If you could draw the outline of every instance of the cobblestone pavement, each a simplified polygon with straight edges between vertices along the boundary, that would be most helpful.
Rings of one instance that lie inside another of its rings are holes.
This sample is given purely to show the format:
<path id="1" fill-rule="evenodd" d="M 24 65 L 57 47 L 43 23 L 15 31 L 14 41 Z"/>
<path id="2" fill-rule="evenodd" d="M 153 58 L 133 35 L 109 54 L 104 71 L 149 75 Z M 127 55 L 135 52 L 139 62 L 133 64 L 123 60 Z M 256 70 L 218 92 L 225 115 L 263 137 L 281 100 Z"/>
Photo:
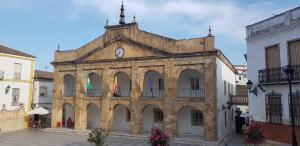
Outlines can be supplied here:
<path id="1" fill-rule="evenodd" d="M 70 133 L 56 132 L 41 130 L 30 129 L 26 129 L 26 130 L 17 131 L 13 132 L 5 133 L 0 134 L 0 146 L 95 146 L 93 145 L 88 143 L 87 140 L 87 134 L 81 133 Z M 126 137 L 118 136 L 112 136 L 108 137 L 107 142 L 108 146 L 150 146 L 148 145 L 145 138 Z M 195 145 L 187 144 L 171 143 L 171 146 L 197 146 Z"/>

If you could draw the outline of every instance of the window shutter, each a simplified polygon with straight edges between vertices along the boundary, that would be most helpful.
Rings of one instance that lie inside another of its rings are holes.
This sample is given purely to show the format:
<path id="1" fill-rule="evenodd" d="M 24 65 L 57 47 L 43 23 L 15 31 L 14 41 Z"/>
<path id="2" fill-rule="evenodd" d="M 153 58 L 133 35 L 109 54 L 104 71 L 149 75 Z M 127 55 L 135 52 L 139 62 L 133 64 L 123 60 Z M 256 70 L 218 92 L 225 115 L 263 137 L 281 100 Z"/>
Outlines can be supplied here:
<path id="1" fill-rule="evenodd" d="M 269 47 L 266 48 L 266 68 L 276 68 L 281 66 L 280 61 L 280 53 L 279 46 L 277 45 Z"/>
<path id="2" fill-rule="evenodd" d="M 288 45 L 289 63 L 291 65 L 299 65 L 300 63 L 300 40 L 298 41 L 290 42 Z"/>

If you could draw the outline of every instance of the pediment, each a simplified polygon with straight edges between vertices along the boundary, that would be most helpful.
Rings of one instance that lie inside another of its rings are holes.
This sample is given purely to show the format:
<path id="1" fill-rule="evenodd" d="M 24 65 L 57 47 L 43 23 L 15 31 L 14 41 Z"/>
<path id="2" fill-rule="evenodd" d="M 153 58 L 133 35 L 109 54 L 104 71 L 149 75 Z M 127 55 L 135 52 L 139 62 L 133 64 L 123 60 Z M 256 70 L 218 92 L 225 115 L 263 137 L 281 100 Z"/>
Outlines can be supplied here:
<path id="1" fill-rule="evenodd" d="M 157 48 L 154 48 L 150 46 L 144 45 L 140 43 L 123 37 L 122 37 L 117 38 L 117 39 L 105 44 L 104 46 L 96 48 L 81 57 L 77 59 L 77 62 L 85 62 L 98 61 L 105 60 L 120 59 L 116 57 L 116 53 L 115 53 L 117 48 L 122 48 L 124 51 L 124 55 L 122 58 L 126 59 L 127 58 L 133 58 L 154 57 L 160 57 L 169 56 L 172 54 L 161 50 Z"/>

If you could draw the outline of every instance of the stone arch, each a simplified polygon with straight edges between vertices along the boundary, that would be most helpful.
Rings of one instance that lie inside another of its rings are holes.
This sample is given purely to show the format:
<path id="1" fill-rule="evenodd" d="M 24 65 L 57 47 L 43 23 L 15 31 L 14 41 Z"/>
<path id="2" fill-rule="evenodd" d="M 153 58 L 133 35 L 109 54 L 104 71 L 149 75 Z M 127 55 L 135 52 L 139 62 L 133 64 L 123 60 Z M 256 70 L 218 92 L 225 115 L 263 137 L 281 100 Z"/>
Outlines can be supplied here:
<path id="1" fill-rule="evenodd" d="M 117 104 L 113 106 L 113 117 L 112 126 L 112 130 L 117 131 L 130 131 L 130 124 L 131 116 L 131 112 L 127 105 L 121 104 Z"/>
<path id="2" fill-rule="evenodd" d="M 204 95 L 204 83 L 205 81 L 204 74 L 200 72 L 200 71 L 196 69 L 187 68 L 182 70 L 181 71 L 178 76 L 177 79 L 176 83 L 177 97 L 203 97 Z"/>
<path id="3" fill-rule="evenodd" d="M 115 73 L 114 77 L 113 82 L 112 92 L 114 97 L 130 97 L 131 95 L 132 83 L 131 83 L 132 81 L 130 77 L 126 72 L 120 71 L 116 73 Z"/>
<path id="4" fill-rule="evenodd" d="M 86 90 L 85 89 L 87 96 L 93 97 L 97 97 L 102 96 L 102 87 L 103 85 L 101 76 L 97 73 L 96 72 L 92 72 L 88 74 L 86 78 L 87 78 L 86 83 L 84 86 Z M 88 89 L 88 85 L 90 88 L 92 89 Z"/>
<path id="5" fill-rule="evenodd" d="M 64 75 L 63 80 L 63 96 L 68 97 L 75 97 L 76 95 L 76 79 L 73 75 L 69 74 L 65 74 L 67 75 Z"/>
<path id="6" fill-rule="evenodd" d="M 74 128 L 75 118 L 75 109 L 73 105 L 69 103 L 65 103 L 61 106 L 63 106 L 62 121 L 62 125 L 65 127 L 70 128 Z"/>
<path id="7" fill-rule="evenodd" d="M 144 73 L 144 78 L 142 83 L 143 95 L 145 97 L 162 97 L 164 93 L 164 79 L 163 75 L 159 72 L 155 70 L 148 70 L 148 71 Z M 161 82 L 163 83 L 160 83 Z"/>
<path id="8" fill-rule="evenodd" d="M 205 133 L 204 117 L 204 113 L 198 108 L 191 106 L 183 106 L 176 112 L 177 114 L 177 132 L 179 137 L 192 136 L 200 137 L 204 137 Z"/>
<path id="9" fill-rule="evenodd" d="M 143 129 L 144 133 L 150 133 L 152 128 L 152 127 L 156 127 L 162 129 L 160 130 L 164 130 L 164 114 L 163 110 L 160 106 L 152 104 L 151 104 L 144 106 L 142 109 L 142 121 Z"/>
<path id="10" fill-rule="evenodd" d="M 87 106 L 87 129 L 93 129 L 100 128 L 101 118 L 101 110 L 99 106 L 93 103 L 89 103 Z"/>

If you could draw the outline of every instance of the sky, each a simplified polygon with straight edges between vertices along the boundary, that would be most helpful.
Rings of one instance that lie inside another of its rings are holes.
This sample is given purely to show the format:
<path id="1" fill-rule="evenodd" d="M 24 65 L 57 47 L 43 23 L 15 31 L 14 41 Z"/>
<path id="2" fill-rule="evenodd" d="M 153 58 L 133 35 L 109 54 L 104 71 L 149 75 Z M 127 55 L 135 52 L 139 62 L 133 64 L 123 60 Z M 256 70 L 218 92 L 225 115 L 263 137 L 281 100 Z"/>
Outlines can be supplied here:
<path id="1" fill-rule="evenodd" d="M 61 50 L 72 50 L 80 47 L 103 34 L 105 30 L 106 19 L 109 19 L 109 25 L 114 25 L 118 24 L 121 0 L 0 0 L 0 44 L 12 48 L 31 54 L 36 56 L 36 69 L 43 70 L 53 71 L 53 66 L 50 64 L 54 57 L 54 54 L 59 42 Z M 300 6 L 300 0 L 124 0 L 126 22 L 132 22 L 134 14 L 136 15 L 136 21 L 139 25 L 139 29 L 176 39 L 184 39 L 204 37 L 208 35 L 208 28 L 211 24 L 212 32 L 216 40 L 216 48 L 220 49 L 233 64 L 247 65 L 243 55 L 246 53 L 245 26 L 249 25 L 281 13 L 287 10 Z"/>

